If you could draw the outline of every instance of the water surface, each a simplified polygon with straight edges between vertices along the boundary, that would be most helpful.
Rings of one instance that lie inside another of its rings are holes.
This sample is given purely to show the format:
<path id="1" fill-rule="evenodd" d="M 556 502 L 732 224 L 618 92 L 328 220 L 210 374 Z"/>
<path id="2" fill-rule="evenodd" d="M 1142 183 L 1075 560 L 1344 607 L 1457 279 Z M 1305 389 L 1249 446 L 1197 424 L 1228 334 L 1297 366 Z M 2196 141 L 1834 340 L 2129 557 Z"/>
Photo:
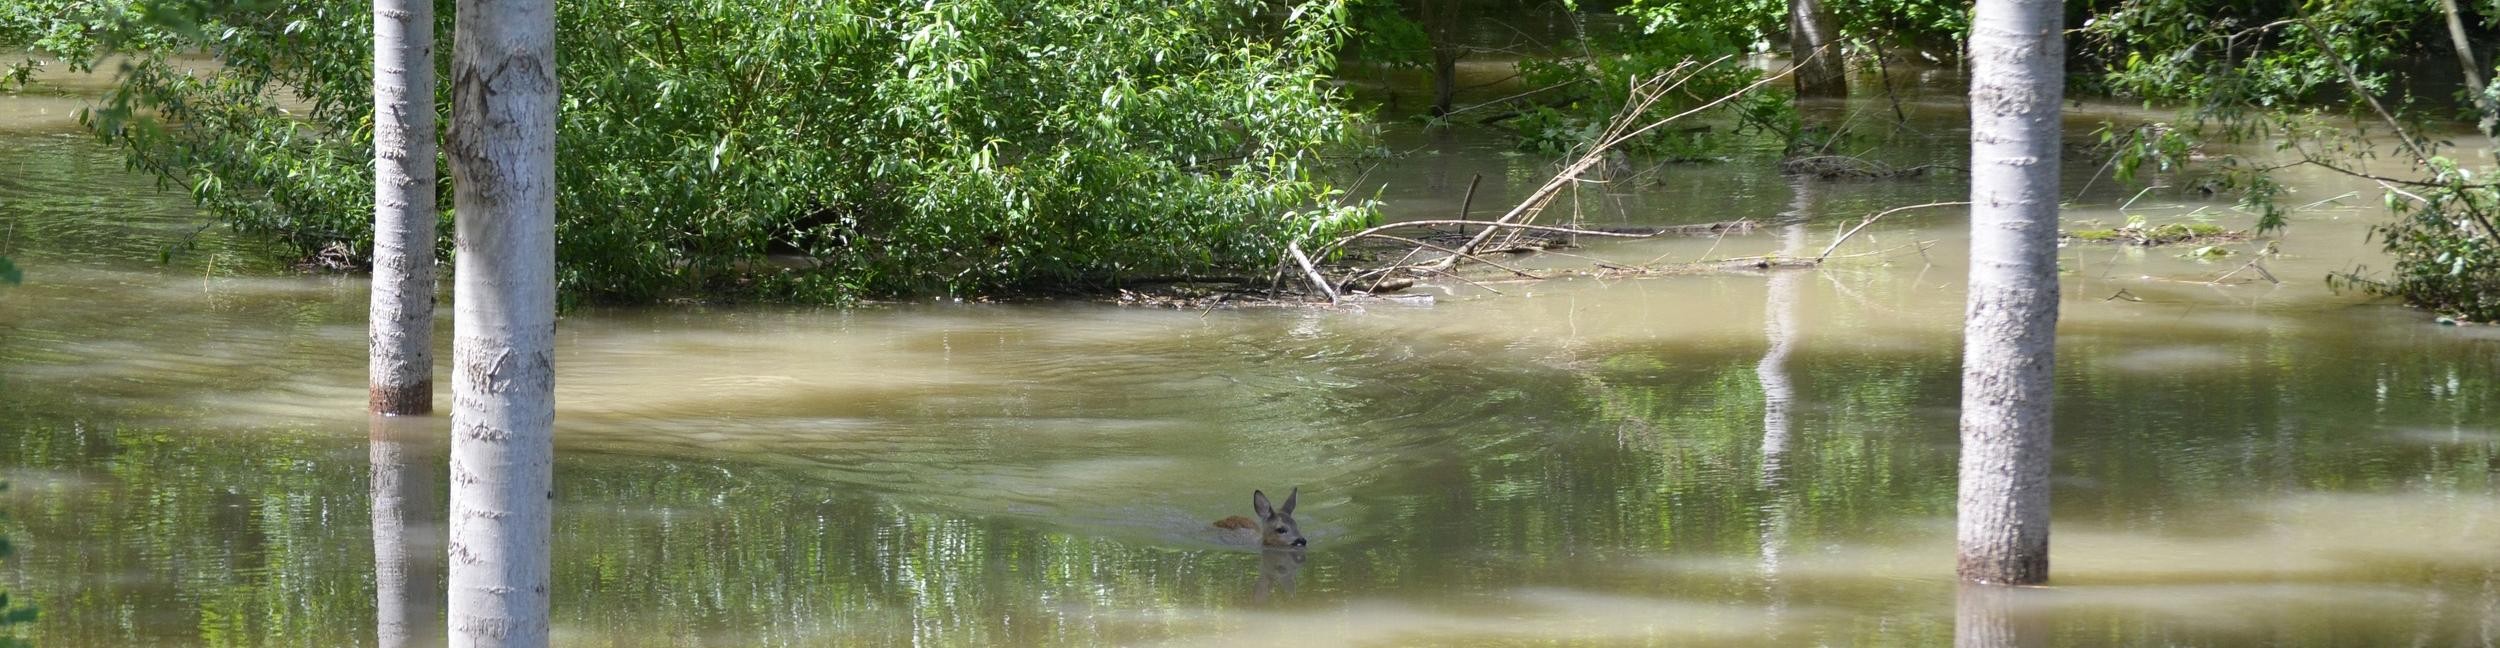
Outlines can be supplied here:
<path id="1" fill-rule="evenodd" d="M 1178 312 L 1078 304 L 604 309 L 570 313 L 560 322 L 555 624 L 560 645 L 1937 645 L 1954 636 L 1958 596 L 1949 571 L 1965 219 L 1951 209 L 1892 216 L 1841 248 L 1849 257 L 1817 271 L 1446 286 L 1432 307 Z M 0 586 L 44 615 L 27 634 L 40 646 L 429 644 L 440 629 L 442 418 L 376 428 L 364 416 L 364 282 L 276 268 L 55 118 L 27 117 L 64 99 L 0 96 L 0 250 L 26 269 L 27 284 L 0 289 L 0 502 L 16 552 L 0 569 Z M 2189 259 L 2172 250 L 2066 248 L 2059 374 L 2055 587 L 2015 592 L 1985 605 L 2064 644 L 2493 645 L 2500 640 L 2500 335 L 2324 289 L 2325 272 L 2383 263 L 2362 236 L 2381 215 L 2374 192 L 2329 176 L 2293 176 L 2306 207 L 2266 267 L 2284 283 L 2208 283 L 2253 258 Z M 1752 237 L 1599 243 L 1577 253 L 1628 262 L 1820 251 L 1840 229 L 1881 208 L 1961 197 L 1957 175 L 1887 182 L 1800 181 L 1746 157 L 1726 164 L 1640 167 L 1639 179 L 1581 186 L 1569 204 L 1584 222 L 1673 224 L 1751 217 L 1768 225 Z M 1471 177 L 1485 176 L 1476 209 L 1497 212 L 1551 170 L 1479 131 L 1432 136 L 1397 127 L 1388 139 L 1411 153 L 1367 175 L 1403 217 L 1446 217 Z M 2087 164 L 2069 164 L 2069 224 L 2208 219 L 2241 228 L 2253 218 L 2191 191 L 2120 186 Z M 1296 566 L 1226 542 L 1207 522 L 1248 511 L 1249 490 L 1297 488 L 1311 552 Z M 1887 153 L 1908 161 L 1958 159 L 1953 103 L 1926 96 Z M 2144 115 L 2092 107 L 2074 125 Z"/>

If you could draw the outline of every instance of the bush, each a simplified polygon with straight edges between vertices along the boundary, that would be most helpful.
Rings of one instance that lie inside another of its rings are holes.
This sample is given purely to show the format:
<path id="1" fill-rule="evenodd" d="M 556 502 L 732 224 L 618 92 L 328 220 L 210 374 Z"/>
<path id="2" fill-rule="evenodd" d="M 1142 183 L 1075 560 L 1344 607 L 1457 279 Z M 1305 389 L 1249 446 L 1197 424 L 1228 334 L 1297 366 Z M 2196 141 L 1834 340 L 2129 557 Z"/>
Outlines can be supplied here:
<path id="1" fill-rule="evenodd" d="M 1345 8 L 1332 0 L 1283 8 L 1255 0 L 944 0 L 907 4 L 864 0 L 607 0 L 559 3 L 559 281 L 568 297 L 631 302 L 690 295 L 833 301 L 864 296 L 1091 288 L 1154 275 L 1225 273 L 1267 267 L 1288 240 L 1348 229 L 1373 217 L 1370 203 L 1346 204 L 1324 178 L 1324 154 L 1355 144 L 1362 130 L 1322 79 L 1339 44 Z M 148 49 L 89 125 L 130 152 L 135 165 L 187 188 L 206 209 L 245 230 L 272 234 L 306 257 L 336 246 L 370 254 L 369 2 L 314 0 L 266 7 L 199 4 L 197 29 L 172 28 L 224 64 L 208 73 L 185 73 L 162 47 Z M 439 51 L 448 56 L 451 1 L 442 1 Z"/>
<path id="2" fill-rule="evenodd" d="M 2487 186 L 2455 185 L 2386 195 L 2389 207 L 2397 214 L 2395 220 L 2371 228 L 2394 263 L 2385 277 L 2367 277 L 2358 271 L 2336 275 L 2329 279 L 2338 286 L 2356 288 L 2371 294 L 2395 297 L 2447 317 L 2477 322 L 2500 322 L 2500 245 L 2495 245 L 2494 223 L 2490 214 L 2500 207 L 2500 193 Z"/>

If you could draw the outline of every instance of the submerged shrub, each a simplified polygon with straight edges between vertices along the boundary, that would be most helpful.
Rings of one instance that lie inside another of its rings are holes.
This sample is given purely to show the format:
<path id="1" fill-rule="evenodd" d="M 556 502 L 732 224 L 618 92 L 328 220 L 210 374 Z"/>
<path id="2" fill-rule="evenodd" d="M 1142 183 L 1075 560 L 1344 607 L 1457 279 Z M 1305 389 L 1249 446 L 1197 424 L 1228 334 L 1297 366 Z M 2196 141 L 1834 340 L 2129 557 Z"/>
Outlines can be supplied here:
<path id="1" fill-rule="evenodd" d="M 1344 204 L 1324 177 L 1323 154 L 1354 143 L 1361 129 L 1322 79 L 1339 43 L 1344 7 L 1331 0 L 1288 6 L 1252 0 L 939 0 L 904 4 L 863 0 L 606 0 L 559 3 L 559 281 L 569 296 L 622 302 L 695 295 L 834 301 L 850 297 L 1094 287 L 1154 275 L 1225 273 L 1268 266 L 1288 240 L 1346 229 L 1373 217 L 1369 203 Z M 369 2 L 317 0 L 250 9 L 211 4 L 189 39 L 223 65 L 190 71 L 160 48 L 136 62 L 91 126 L 129 151 L 134 164 L 188 189 L 203 207 L 244 230 L 271 234 L 306 256 L 336 246 L 370 254 Z M 447 59 L 452 1 L 441 1 L 438 51 Z"/>
<path id="2" fill-rule="evenodd" d="M 2500 207 L 2500 193 L 2488 186 L 2459 183 L 2447 186 L 2388 193 L 2388 206 L 2397 214 L 2394 220 L 2371 228 L 2394 263 L 2386 275 L 2373 277 L 2357 271 L 2330 276 L 2336 286 L 2355 288 L 2371 294 L 2394 297 L 2444 316 L 2475 322 L 2500 322 L 2500 245 L 2492 213 Z M 2453 166 L 2442 166 L 2443 178 L 2458 178 Z"/>

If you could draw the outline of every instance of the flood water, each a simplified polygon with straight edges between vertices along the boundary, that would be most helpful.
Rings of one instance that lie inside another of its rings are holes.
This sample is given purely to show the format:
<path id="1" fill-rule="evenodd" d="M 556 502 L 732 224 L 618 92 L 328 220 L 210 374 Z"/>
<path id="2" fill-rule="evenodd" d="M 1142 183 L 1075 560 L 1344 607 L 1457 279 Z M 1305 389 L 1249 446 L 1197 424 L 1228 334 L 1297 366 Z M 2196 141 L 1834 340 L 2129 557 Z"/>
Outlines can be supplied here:
<path id="1" fill-rule="evenodd" d="M 603 309 L 568 313 L 560 324 L 554 632 L 565 646 L 1028 645 L 1940 645 L 1977 609 L 2063 645 L 2494 646 L 2500 627 L 2500 329 L 2438 326 L 2423 314 L 2327 290 L 2320 277 L 2358 264 L 2384 268 L 2363 229 L 2384 216 L 2374 189 L 2296 172 L 2295 225 L 2263 267 L 2284 282 L 2206 284 L 2252 258 L 2187 259 L 2177 250 L 2067 247 L 2058 373 L 2054 587 L 1959 597 L 1951 573 L 1958 360 L 1966 220 L 1957 208 L 1899 214 L 1868 228 L 1823 270 L 1440 287 L 1432 307 L 1191 312 L 1075 304 Z M 0 588 L 42 615 L 23 635 L 45 647 L 426 644 L 440 642 L 445 418 L 373 426 L 364 415 L 364 282 L 275 268 L 73 129 L 70 100 L 39 93 L 0 97 L 0 249 L 26 271 L 26 284 L 0 290 L 0 527 L 16 550 L 0 567 Z M 1888 181 L 1799 180 L 1743 155 L 1725 164 L 1663 166 L 1576 190 L 1571 206 L 1588 222 L 1668 224 L 1751 218 L 1769 225 L 1750 237 L 1596 243 L 1574 253 L 1626 262 L 1818 251 L 1870 211 L 1965 196 L 1958 173 Z M 1448 217 L 1478 175 L 1477 217 L 1499 212 L 1552 169 L 1481 131 L 1432 136 L 1401 125 L 1386 140 L 1407 154 L 1367 174 L 1399 217 Z M 2204 219 L 2243 228 L 2254 218 L 2190 191 L 2119 185 L 2087 163 L 2068 164 L 2069 226 Z M 1298 564 L 1227 543 L 1207 523 L 1249 511 L 1249 491 L 1295 489 L 1311 551 Z M 1958 164 L 1964 138 L 1949 91 L 1907 98 L 1914 125 L 1883 145 L 1888 160 Z M 2100 120 L 2158 116 L 2087 106 L 2072 119 L 2078 138 Z"/>

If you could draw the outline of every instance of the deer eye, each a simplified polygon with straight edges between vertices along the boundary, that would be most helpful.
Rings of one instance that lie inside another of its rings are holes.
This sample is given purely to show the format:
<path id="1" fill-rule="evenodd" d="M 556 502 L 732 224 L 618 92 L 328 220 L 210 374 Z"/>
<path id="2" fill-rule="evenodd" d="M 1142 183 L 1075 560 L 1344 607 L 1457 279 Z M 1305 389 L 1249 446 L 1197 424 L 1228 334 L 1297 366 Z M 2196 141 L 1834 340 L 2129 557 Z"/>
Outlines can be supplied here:
<path id="1" fill-rule="evenodd" d="M 1280 534 L 1287 532 L 1287 528 L 1283 527 L 1278 527 L 1274 530 Z"/>

